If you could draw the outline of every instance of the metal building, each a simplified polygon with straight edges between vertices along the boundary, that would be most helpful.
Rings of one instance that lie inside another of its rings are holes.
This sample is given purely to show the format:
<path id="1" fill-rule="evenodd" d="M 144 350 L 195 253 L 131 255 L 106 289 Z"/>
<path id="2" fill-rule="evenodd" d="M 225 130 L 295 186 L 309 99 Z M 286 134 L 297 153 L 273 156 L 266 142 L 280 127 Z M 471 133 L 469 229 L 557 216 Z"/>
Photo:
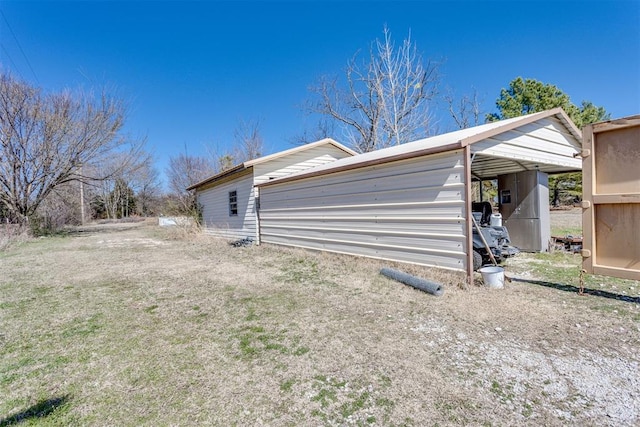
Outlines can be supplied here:
<path id="1" fill-rule="evenodd" d="M 257 184 L 260 190 L 259 233 L 262 242 L 336 252 L 463 271 L 472 277 L 471 179 L 495 179 L 501 175 L 526 171 L 554 173 L 581 170 L 581 160 L 574 157 L 581 151 L 581 133 L 560 108 L 487 124 L 339 160 L 279 179 Z"/>
<path id="2" fill-rule="evenodd" d="M 195 190 L 198 204 L 202 207 L 202 217 L 205 233 L 233 239 L 249 238 L 258 242 L 257 225 L 258 220 L 256 202 L 258 195 L 255 185 L 267 181 L 288 175 L 354 155 L 355 152 L 331 139 L 327 138 L 322 140 L 245 162 L 190 186 L 187 190 Z"/>

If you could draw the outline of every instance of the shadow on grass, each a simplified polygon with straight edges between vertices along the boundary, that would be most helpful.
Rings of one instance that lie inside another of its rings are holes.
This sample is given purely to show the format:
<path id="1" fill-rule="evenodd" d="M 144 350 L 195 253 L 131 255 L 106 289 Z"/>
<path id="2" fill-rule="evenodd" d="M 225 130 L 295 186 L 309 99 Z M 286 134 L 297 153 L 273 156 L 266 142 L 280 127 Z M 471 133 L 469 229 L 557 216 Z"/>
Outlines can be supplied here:
<path id="1" fill-rule="evenodd" d="M 25 410 L 5 418 L 0 418 L 0 427 L 10 426 L 25 422 L 31 419 L 40 418 L 44 418 L 50 415 L 58 408 L 64 405 L 69 401 L 70 397 L 68 394 L 60 397 L 56 397 L 40 401 Z"/>
<path id="2" fill-rule="evenodd" d="M 635 297 L 613 293 L 607 291 L 584 288 L 583 293 L 588 295 L 612 299 L 625 302 L 640 304 L 640 297 Z M 579 287 L 573 285 L 561 284 L 537 280 L 533 280 L 517 278 L 511 278 L 511 280 L 515 282 L 528 283 L 551 288 L 567 292 L 579 293 Z"/>

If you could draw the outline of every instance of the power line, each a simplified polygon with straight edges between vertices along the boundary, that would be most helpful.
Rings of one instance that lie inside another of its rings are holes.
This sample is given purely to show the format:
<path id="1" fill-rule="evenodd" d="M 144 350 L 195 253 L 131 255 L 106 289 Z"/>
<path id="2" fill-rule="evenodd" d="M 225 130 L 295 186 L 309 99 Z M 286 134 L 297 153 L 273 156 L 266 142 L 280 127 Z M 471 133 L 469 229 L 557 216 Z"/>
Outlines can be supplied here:
<path id="1" fill-rule="evenodd" d="M 0 43 L 0 48 L 1 46 L 2 50 L 6 55 L 18 74 L 22 80 L 25 80 L 24 77 L 13 60 L 11 56 L 8 51 L 2 43 Z"/>
<path id="2" fill-rule="evenodd" d="M 3 19 L 6 24 L 16 43 L 35 79 L 38 84 L 40 84 L 39 80 L 29 60 L 17 38 L 4 13 L 0 8 L 0 14 L 2 15 Z M 6 49 L 2 48 L 7 52 Z M 11 60 L 12 64 L 14 62 Z"/>

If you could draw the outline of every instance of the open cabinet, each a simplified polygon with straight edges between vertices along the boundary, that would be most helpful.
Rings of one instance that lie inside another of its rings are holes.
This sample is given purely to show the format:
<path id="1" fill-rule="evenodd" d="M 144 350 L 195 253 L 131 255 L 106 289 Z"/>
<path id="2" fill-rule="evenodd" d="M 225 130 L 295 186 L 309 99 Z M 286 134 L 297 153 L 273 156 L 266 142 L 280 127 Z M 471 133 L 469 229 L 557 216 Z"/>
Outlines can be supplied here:
<path id="1" fill-rule="evenodd" d="M 640 280 L 640 115 L 599 123 L 586 126 L 583 131 L 583 241 L 583 268 L 587 273 L 605 275 L 636 280 Z"/>

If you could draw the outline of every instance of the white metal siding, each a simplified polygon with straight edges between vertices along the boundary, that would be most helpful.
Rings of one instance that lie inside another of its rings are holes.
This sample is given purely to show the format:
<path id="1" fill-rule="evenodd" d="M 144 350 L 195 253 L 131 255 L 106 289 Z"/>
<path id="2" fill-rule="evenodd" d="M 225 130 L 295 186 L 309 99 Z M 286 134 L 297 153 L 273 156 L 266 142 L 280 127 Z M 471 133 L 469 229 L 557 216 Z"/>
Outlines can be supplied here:
<path id="1" fill-rule="evenodd" d="M 580 150 L 580 146 L 575 138 L 556 117 L 548 117 L 520 127 L 510 131 L 500 133 L 472 145 L 472 152 L 478 152 L 487 155 L 514 160 L 533 162 L 538 162 L 542 164 L 562 166 L 578 170 L 582 168 L 581 159 L 574 158 L 574 154 Z"/>
<path id="2" fill-rule="evenodd" d="M 464 171 L 463 150 L 421 157 L 374 166 L 366 166 L 348 171 L 261 187 L 260 230 L 262 242 L 316 249 L 465 271 L 466 265 L 466 240 Z"/>
<path id="3" fill-rule="evenodd" d="M 197 193 L 198 201 L 203 209 L 203 220 L 206 233 L 234 239 L 250 237 L 256 239 L 256 216 L 254 200 L 253 174 L 249 173 L 237 179 Z M 229 191 L 237 191 L 238 216 L 229 216 Z"/>
<path id="4" fill-rule="evenodd" d="M 322 145 L 302 151 L 299 151 L 267 162 L 254 165 L 255 184 L 259 184 L 267 181 L 285 176 L 331 162 L 341 158 L 350 157 L 350 154 L 332 145 Z"/>

